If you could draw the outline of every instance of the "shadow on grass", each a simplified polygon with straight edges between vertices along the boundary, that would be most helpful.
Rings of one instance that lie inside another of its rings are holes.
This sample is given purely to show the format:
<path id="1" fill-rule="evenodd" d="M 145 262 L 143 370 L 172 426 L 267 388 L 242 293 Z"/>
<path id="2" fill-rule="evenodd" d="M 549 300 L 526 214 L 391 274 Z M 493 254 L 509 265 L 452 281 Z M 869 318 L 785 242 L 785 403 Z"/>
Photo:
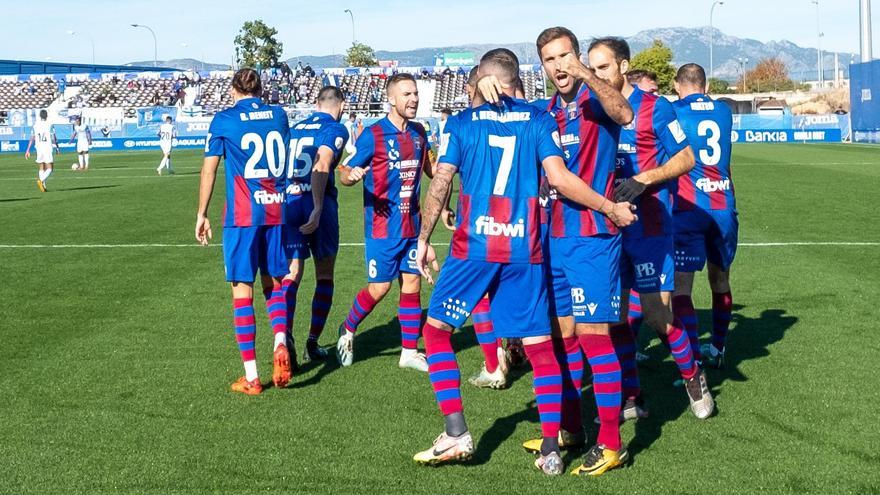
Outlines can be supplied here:
<path id="1" fill-rule="evenodd" d="M 89 186 L 62 188 L 52 189 L 49 191 L 58 192 L 76 191 L 87 190 L 92 190 L 101 189 L 121 187 L 117 184 L 112 185 Z"/>
<path id="2" fill-rule="evenodd" d="M 685 389 L 673 387 L 672 383 L 678 376 L 678 369 L 672 361 L 663 361 L 669 354 L 665 347 L 659 344 L 651 347 L 646 353 L 651 357 L 640 366 L 641 388 L 647 392 L 644 396 L 650 411 L 650 417 L 636 422 L 634 439 L 627 446 L 632 457 L 649 448 L 659 438 L 666 423 L 678 420 L 683 413 L 690 410 Z M 738 369 L 740 364 L 746 361 L 770 356 L 769 346 L 781 340 L 785 334 L 798 320 L 797 316 L 788 315 L 784 309 L 767 309 L 757 318 L 748 318 L 738 313 L 744 306 L 735 306 L 725 357 L 725 368 L 720 370 L 707 369 L 707 378 L 716 400 L 716 415 L 719 409 L 717 399 L 722 395 L 717 386 L 729 380 L 739 382 L 748 381 L 748 377 Z M 711 310 L 699 310 L 698 314 L 702 329 L 707 330 L 711 328 Z M 595 407 L 591 407 L 589 421 L 585 418 L 584 425 L 594 425 Z M 710 332 L 706 331 L 702 342 Z M 651 333 L 646 328 L 644 334 Z"/>
<path id="3" fill-rule="evenodd" d="M 22 202 L 32 200 L 37 198 L 7 198 L 5 199 L 0 199 L 0 203 L 1 203 Z"/>

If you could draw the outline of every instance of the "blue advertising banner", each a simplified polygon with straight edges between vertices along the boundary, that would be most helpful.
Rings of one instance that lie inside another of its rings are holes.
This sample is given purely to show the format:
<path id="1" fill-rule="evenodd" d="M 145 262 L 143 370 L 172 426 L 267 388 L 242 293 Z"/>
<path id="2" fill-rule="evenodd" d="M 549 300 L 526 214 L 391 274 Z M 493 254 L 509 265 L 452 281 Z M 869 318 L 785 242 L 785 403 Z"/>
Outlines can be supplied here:
<path id="1" fill-rule="evenodd" d="M 789 129 L 785 130 L 773 129 L 768 129 L 760 130 L 757 129 L 753 130 L 736 130 L 732 131 L 732 143 L 790 143 L 841 143 L 841 129 L 814 130 L 797 130 Z"/>
<path id="2" fill-rule="evenodd" d="M 850 99 L 852 111 L 852 130 L 854 142 L 873 143 L 880 143 L 880 59 L 867 63 L 854 64 L 850 66 Z M 874 93 L 878 93 L 878 98 L 873 97 Z"/>

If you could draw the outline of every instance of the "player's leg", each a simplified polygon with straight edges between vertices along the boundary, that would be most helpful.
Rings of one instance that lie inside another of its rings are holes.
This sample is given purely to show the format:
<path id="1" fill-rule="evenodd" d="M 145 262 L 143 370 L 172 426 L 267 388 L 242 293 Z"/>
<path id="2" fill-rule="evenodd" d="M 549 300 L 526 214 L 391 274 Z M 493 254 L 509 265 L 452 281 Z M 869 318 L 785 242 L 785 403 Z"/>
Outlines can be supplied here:
<path id="1" fill-rule="evenodd" d="M 175 173 L 172 164 L 171 151 L 169 150 L 166 155 L 166 167 L 168 171 L 168 173 L 173 175 Z"/>
<path id="2" fill-rule="evenodd" d="M 287 316 L 283 335 L 283 339 L 291 356 L 291 361 L 295 361 L 295 337 L 293 333 L 293 327 L 296 311 L 298 291 L 303 274 L 305 260 L 311 256 L 304 236 L 299 230 L 304 215 L 301 203 L 287 204 L 287 224 L 283 227 L 284 239 L 284 252 L 285 258 L 288 262 L 288 272 L 282 280 L 282 294 Z"/>
<path id="3" fill-rule="evenodd" d="M 430 382 L 445 422 L 444 432 L 435 440 L 432 447 L 416 454 L 413 460 L 421 464 L 438 464 L 468 459 L 474 452 L 473 441 L 464 418 L 460 387 L 460 372 L 451 343 L 452 331 L 466 321 L 469 311 L 482 297 L 496 277 L 499 264 L 482 263 L 448 257 L 444 265 L 431 296 L 426 320 L 422 329 L 425 345 Z"/>
<path id="4" fill-rule="evenodd" d="M 318 340 L 324 329 L 332 305 L 334 290 L 334 278 L 335 256 L 329 256 L 321 259 L 316 258 L 314 262 L 315 266 L 316 285 L 311 304 L 311 316 L 309 333 L 303 357 L 309 361 L 326 359 L 327 352 L 318 345 Z"/>
<path id="5" fill-rule="evenodd" d="M 707 244 L 707 249 L 709 284 L 713 294 L 712 314 L 713 318 L 712 342 L 710 346 L 706 346 L 710 364 L 720 369 L 723 365 L 723 358 L 732 312 L 733 301 L 730 284 L 730 268 L 735 257 L 738 240 L 738 220 L 736 211 L 721 210 L 710 212 L 714 223 Z"/>
<path id="6" fill-rule="evenodd" d="M 401 354 L 399 360 L 399 368 L 409 368 L 425 372 L 429 370 L 424 354 L 418 352 L 418 344 L 422 313 L 420 294 L 421 286 L 419 274 L 401 273 L 399 278 L 400 290 L 398 313 L 398 318 L 401 330 Z"/>
<path id="7" fill-rule="evenodd" d="M 640 351 L 639 338 L 639 332 L 643 322 L 642 311 L 639 293 L 634 290 L 630 290 L 628 301 L 627 323 L 629 328 L 633 335 L 636 345 L 635 359 L 637 363 L 642 362 L 648 359 L 647 355 Z"/>
<path id="8" fill-rule="evenodd" d="M 695 272 L 702 271 L 706 263 L 707 251 L 707 231 L 709 227 L 708 216 L 700 210 L 675 212 L 674 221 L 675 228 L 674 241 L 675 285 L 672 302 L 674 316 L 682 323 L 688 336 L 692 351 L 695 357 L 700 360 L 705 359 L 702 355 L 699 339 L 699 329 L 698 320 L 692 297 L 692 290 Z"/>
<path id="9" fill-rule="evenodd" d="M 232 391 L 253 395 L 261 393 L 263 388 L 257 370 L 255 350 L 255 341 L 256 329 L 253 300 L 253 281 L 258 270 L 259 258 L 257 238 L 259 227 L 225 227 L 223 233 L 223 250 L 227 281 L 231 283 L 233 300 L 233 316 L 235 336 L 243 364 L 245 373 L 239 380 L 232 384 Z"/>
<path id="10" fill-rule="evenodd" d="M 638 363 L 638 353 L 637 334 L 630 329 L 628 316 L 632 306 L 631 296 L 638 293 L 624 287 L 631 285 L 631 271 L 625 269 L 627 265 L 627 256 L 623 255 L 624 261 L 621 265 L 621 284 L 622 288 L 620 302 L 620 321 L 610 327 L 610 333 L 615 351 L 621 366 L 622 392 L 622 405 L 620 415 L 621 421 L 643 419 L 649 415 L 641 390 Z"/>
<path id="11" fill-rule="evenodd" d="M 83 160 L 84 168 L 85 170 L 89 170 L 90 162 L 90 153 L 88 147 L 85 152 L 83 154 Z"/>
<path id="12" fill-rule="evenodd" d="M 45 164 L 45 172 L 43 180 L 44 186 L 45 186 L 49 178 L 54 172 L 54 158 L 51 149 L 48 153 L 48 160 Z"/>
<path id="13" fill-rule="evenodd" d="M 692 297 L 692 290 L 694 279 L 694 272 L 684 271 L 676 271 L 674 276 L 675 284 L 675 288 L 672 299 L 672 308 L 674 317 L 680 321 L 684 328 L 687 335 L 692 352 L 695 357 L 699 356 L 703 358 L 700 348 L 698 319 Z"/>
<path id="14" fill-rule="evenodd" d="M 288 348 L 287 337 L 287 330 L 293 319 L 293 314 L 288 314 L 288 306 L 286 298 L 294 284 L 300 282 L 302 271 L 302 260 L 293 259 L 290 263 L 287 246 L 287 225 L 261 227 L 259 267 L 262 275 L 263 291 L 266 301 L 266 308 L 273 333 L 273 381 L 276 387 L 286 387 L 292 375 L 291 351 L 293 342 Z"/>
<path id="15" fill-rule="evenodd" d="M 37 184 L 40 191 L 45 193 L 47 191 L 44 183 L 45 173 L 45 164 L 39 161 L 39 154 L 41 153 L 37 151 L 38 156 L 38 160 L 37 165 L 38 171 Z"/>
<path id="16" fill-rule="evenodd" d="M 84 153 L 80 152 L 77 153 L 78 165 L 79 169 L 82 170 L 85 168 L 84 155 Z"/>
<path id="17" fill-rule="evenodd" d="M 477 387 L 490 388 L 501 388 L 506 386 L 506 380 L 507 364 L 501 344 L 501 339 L 496 338 L 490 312 L 490 301 L 487 294 L 477 304 L 471 314 L 476 337 L 484 357 L 484 363 L 480 372 L 469 378 L 469 383 Z M 504 376 L 503 384 L 496 380 L 486 380 L 487 377 L 500 374 L 495 372 L 501 369 L 500 375 Z"/>
<path id="18" fill-rule="evenodd" d="M 160 161 L 159 165 L 157 169 L 157 174 L 161 175 L 162 170 L 166 168 L 168 163 L 168 155 L 164 148 L 162 148 L 162 157 Z"/>

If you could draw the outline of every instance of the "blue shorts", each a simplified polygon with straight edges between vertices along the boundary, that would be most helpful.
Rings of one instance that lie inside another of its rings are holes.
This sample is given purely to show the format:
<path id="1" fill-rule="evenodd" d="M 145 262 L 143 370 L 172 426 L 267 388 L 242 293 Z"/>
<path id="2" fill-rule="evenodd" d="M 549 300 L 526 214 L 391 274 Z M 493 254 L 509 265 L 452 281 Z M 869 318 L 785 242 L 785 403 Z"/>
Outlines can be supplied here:
<path id="1" fill-rule="evenodd" d="M 307 223 L 313 209 L 313 199 L 311 195 L 305 195 L 295 201 L 287 203 L 286 218 L 288 227 L 285 248 L 289 259 L 307 259 L 311 256 L 320 259 L 336 256 L 339 248 L 339 237 L 338 204 L 336 198 L 325 197 L 324 204 L 318 229 L 310 235 L 303 235 L 298 228 Z"/>
<path id="2" fill-rule="evenodd" d="M 620 272 L 622 287 L 626 290 L 633 289 L 639 293 L 673 292 L 674 288 L 674 269 L 673 256 L 674 248 L 672 235 L 662 235 L 649 237 L 631 238 L 624 236 Z"/>
<path id="3" fill-rule="evenodd" d="M 621 235 L 598 235 L 589 237 L 551 238 L 549 262 L 549 287 L 554 315 L 560 317 L 573 316 L 576 323 L 614 323 L 620 319 L 620 290 L 619 263 L 621 252 Z"/>
<path id="4" fill-rule="evenodd" d="M 365 258 L 369 283 L 389 282 L 397 279 L 401 273 L 419 274 L 418 268 L 415 262 L 417 247 L 417 238 L 409 238 L 405 239 L 366 239 Z"/>
<path id="5" fill-rule="evenodd" d="M 682 272 L 694 272 L 702 270 L 707 260 L 711 263 L 726 271 L 732 264 L 736 253 L 738 241 L 738 213 L 734 210 L 707 210 L 698 209 L 674 212 L 675 227 L 675 235 L 674 239 L 675 247 L 675 270 Z"/>
<path id="6" fill-rule="evenodd" d="M 285 252 L 284 245 L 286 226 L 280 225 L 272 226 L 238 227 L 223 227 L 223 249 L 227 281 L 253 283 L 258 269 L 261 274 L 276 277 L 281 277 L 289 273 L 288 259 Z"/>
<path id="7" fill-rule="evenodd" d="M 496 336 L 503 338 L 520 338 L 550 335 L 544 267 L 540 264 L 506 264 L 463 260 L 448 255 L 442 268 L 429 303 L 428 316 L 457 328 L 464 324 L 472 310 L 487 292 L 491 301 L 490 312 Z"/>

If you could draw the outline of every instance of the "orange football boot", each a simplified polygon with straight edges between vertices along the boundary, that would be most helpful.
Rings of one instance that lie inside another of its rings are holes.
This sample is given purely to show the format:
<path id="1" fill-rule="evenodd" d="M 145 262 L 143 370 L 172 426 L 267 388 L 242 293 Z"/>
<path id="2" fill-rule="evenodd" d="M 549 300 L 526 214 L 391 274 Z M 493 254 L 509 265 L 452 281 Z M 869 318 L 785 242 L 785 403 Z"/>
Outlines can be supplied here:
<path id="1" fill-rule="evenodd" d="M 259 395 L 263 390 L 262 385 L 258 378 L 252 381 L 248 381 L 244 375 L 231 385 L 231 391 L 243 393 L 247 395 Z"/>
<path id="2" fill-rule="evenodd" d="M 274 352 L 273 365 L 273 383 L 278 388 L 283 388 L 287 386 L 292 376 L 291 368 L 290 355 L 285 344 L 280 344 Z"/>

